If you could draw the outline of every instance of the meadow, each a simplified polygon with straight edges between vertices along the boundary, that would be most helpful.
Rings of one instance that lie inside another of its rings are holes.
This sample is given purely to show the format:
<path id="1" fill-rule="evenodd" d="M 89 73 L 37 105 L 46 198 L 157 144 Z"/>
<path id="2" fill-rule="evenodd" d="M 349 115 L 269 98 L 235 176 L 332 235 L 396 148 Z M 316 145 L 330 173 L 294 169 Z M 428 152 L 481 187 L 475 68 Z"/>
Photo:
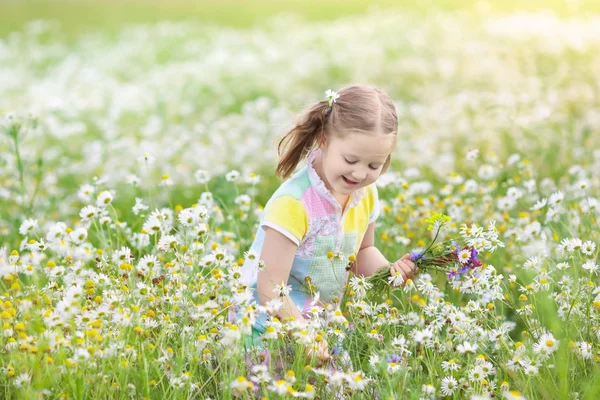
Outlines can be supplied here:
<path id="1" fill-rule="evenodd" d="M 482 8 L 419 11 L 384 8 L 323 20 L 288 13 L 263 19 L 260 24 L 242 27 L 178 20 L 122 24 L 83 32 L 49 19 L 32 20 L 0 37 L 0 394 L 2 398 L 94 399 L 407 398 L 595 399 L 600 393 L 600 289 L 598 249 L 600 234 L 600 16 L 585 13 L 561 15 L 547 11 L 503 12 Z M 391 169 L 377 181 L 382 211 L 377 223 L 376 244 L 390 260 L 427 246 L 433 238 L 426 219 L 439 212 L 450 218 L 442 237 L 480 240 L 482 266 L 454 279 L 436 271 L 422 271 L 414 281 L 374 296 L 359 277 L 351 277 L 344 297 L 312 305 L 307 323 L 272 320 L 261 342 L 267 352 L 250 348 L 252 322 L 269 308 L 252 303 L 239 271 L 244 263 L 256 261 L 247 253 L 264 205 L 281 181 L 274 176 L 278 141 L 301 109 L 349 83 L 368 83 L 385 89 L 394 100 L 399 116 L 399 135 Z M 304 348 L 327 340 L 332 358 L 324 365 L 306 358 Z M 489 234 L 503 243 L 492 253 Z"/>

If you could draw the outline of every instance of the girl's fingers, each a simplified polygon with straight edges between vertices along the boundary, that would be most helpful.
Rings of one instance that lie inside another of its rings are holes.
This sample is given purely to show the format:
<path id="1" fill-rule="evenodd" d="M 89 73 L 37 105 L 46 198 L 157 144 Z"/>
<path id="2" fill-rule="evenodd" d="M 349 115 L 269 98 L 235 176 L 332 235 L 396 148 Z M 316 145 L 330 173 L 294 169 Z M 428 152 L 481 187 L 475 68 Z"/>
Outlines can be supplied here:
<path id="1" fill-rule="evenodd" d="M 405 262 L 401 261 L 398 263 L 403 272 L 407 277 L 411 275 L 412 274 L 412 270 Z"/>
<path id="2" fill-rule="evenodd" d="M 412 270 L 410 271 L 415 271 L 416 269 L 417 268 L 415 263 L 409 260 L 405 260 L 404 263 Z"/>
<path id="3" fill-rule="evenodd" d="M 392 265 L 390 269 L 391 274 L 393 275 L 397 273 L 401 274 L 405 280 L 416 276 L 418 272 L 418 269 L 415 264 L 410 259 L 410 255 L 406 254 L 400 259 L 394 263 Z"/>
<path id="4" fill-rule="evenodd" d="M 328 351 L 328 345 L 326 341 L 322 341 L 319 345 L 320 349 L 319 350 L 319 356 L 322 360 L 326 360 L 330 358 Z"/>
<path id="5" fill-rule="evenodd" d="M 416 274 L 416 266 L 412 263 L 403 262 L 403 264 L 406 270 L 407 276 L 408 277 L 414 277 Z"/>

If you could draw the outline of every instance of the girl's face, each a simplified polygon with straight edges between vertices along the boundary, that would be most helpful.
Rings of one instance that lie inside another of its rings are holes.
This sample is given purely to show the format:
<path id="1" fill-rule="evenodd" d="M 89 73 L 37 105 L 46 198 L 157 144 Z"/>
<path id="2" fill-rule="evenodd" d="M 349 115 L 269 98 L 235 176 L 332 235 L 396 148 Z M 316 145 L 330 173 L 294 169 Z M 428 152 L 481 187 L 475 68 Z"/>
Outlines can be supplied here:
<path id="1" fill-rule="evenodd" d="M 380 175 L 385 162 L 393 150 L 395 135 L 374 135 L 362 133 L 350 133 L 342 138 L 330 134 L 320 146 L 322 153 L 321 158 L 316 169 L 324 183 L 334 196 L 346 196 L 358 189 L 375 182 Z"/>

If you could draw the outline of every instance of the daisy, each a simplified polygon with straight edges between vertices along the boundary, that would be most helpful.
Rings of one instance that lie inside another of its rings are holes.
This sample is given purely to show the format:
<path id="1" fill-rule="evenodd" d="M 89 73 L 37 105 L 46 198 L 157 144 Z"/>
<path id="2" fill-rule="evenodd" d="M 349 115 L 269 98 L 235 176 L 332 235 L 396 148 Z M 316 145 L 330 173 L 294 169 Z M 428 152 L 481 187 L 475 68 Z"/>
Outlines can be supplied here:
<path id="1" fill-rule="evenodd" d="M 160 262 L 156 256 L 154 255 L 146 255 L 142 257 L 138 263 L 137 267 L 138 271 L 142 272 L 145 275 L 150 271 L 159 266 L 160 266 Z"/>
<path id="2" fill-rule="evenodd" d="M 504 397 L 508 400 L 522 400 L 526 399 L 526 397 L 522 395 L 519 391 L 513 390 L 511 391 L 507 391 L 503 392 Z"/>
<path id="3" fill-rule="evenodd" d="M 371 382 L 371 379 L 364 376 L 364 372 L 360 371 L 346 375 L 346 380 L 350 389 L 359 391 L 364 390 L 367 385 Z"/>
<path id="4" fill-rule="evenodd" d="M 105 207 L 109 205 L 112 202 L 113 198 L 112 194 L 108 191 L 103 191 L 98 194 L 98 196 L 96 200 L 96 205 L 99 207 Z"/>
<path id="5" fill-rule="evenodd" d="M 125 246 L 123 246 L 118 250 L 114 252 L 112 258 L 114 263 L 118 264 L 123 263 L 128 263 L 130 262 L 132 257 L 131 253 L 131 249 Z"/>
<path id="6" fill-rule="evenodd" d="M 239 342 L 241 338 L 241 331 L 237 325 L 232 325 L 228 324 L 223 331 L 223 337 L 221 341 L 223 345 L 227 347 L 232 346 Z"/>
<path id="7" fill-rule="evenodd" d="M 478 382 L 482 382 L 480 381 L 485 378 L 485 374 L 482 369 L 481 366 L 475 366 L 469 373 L 469 380 L 474 383 Z"/>
<path id="8" fill-rule="evenodd" d="M 87 238 L 87 230 L 84 228 L 79 228 L 69 233 L 69 236 L 72 242 L 76 244 L 80 244 L 84 242 Z"/>
<path id="9" fill-rule="evenodd" d="M 526 375 L 531 376 L 536 376 L 539 372 L 539 371 L 538 367 L 531 365 L 529 365 L 525 367 L 523 371 Z"/>
<path id="10" fill-rule="evenodd" d="M 264 332 L 261 338 L 263 338 L 266 340 L 275 340 L 279 337 L 279 333 L 276 327 L 272 324 L 271 324 L 266 327 Z"/>
<path id="11" fill-rule="evenodd" d="M 477 159 L 479 154 L 479 149 L 471 149 L 473 150 L 469 150 L 466 154 L 466 159 L 469 161 L 473 161 Z"/>
<path id="12" fill-rule="evenodd" d="M 495 374 L 495 367 L 488 361 L 482 361 L 479 365 L 486 376 Z"/>
<path id="13" fill-rule="evenodd" d="M 423 329 L 425 330 L 415 331 L 414 335 L 414 339 L 415 343 L 423 343 L 427 342 L 432 339 L 433 335 L 432 331 L 428 329 Z"/>
<path id="14" fill-rule="evenodd" d="M 78 196 L 81 200 L 86 202 L 91 200 L 91 196 L 94 192 L 95 190 L 94 186 L 93 186 L 89 184 L 85 184 L 80 187 L 80 188 L 78 192 Z"/>
<path id="15" fill-rule="evenodd" d="M 22 387 L 30 382 L 31 378 L 28 374 L 24 373 L 23 373 L 16 378 L 14 383 L 16 387 Z"/>
<path id="16" fill-rule="evenodd" d="M 209 173 L 203 169 L 199 169 L 194 172 L 194 177 L 199 184 L 203 185 L 209 182 L 211 178 Z"/>
<path id="17" fill-rule="evenodd" d="M 451 359 L 452 360 L 442 362 L 442 369 L 445 371 L 443 372 L 454 371 L 458 371 L 460 368 L 460 366 L 455 360 Z"/>
<path id="18" fill-rule="evenodd" d="M 253 249 L 250 249 L 244 253 L 244 259 L 251 262 L 257 260 L 259 255 L 257 251 Z"/>
<path id="19" fill-rule="evenodd" d="M 600 267 L 600 266 L 596 264 L 592 261 L 586 261 L 582 266 L 583 269 L 593 274 L 597 274 Z"/>
<path id="20" fill-rule="evenodd" d="M 372 287 L 372 284 L 367 282 L 367 278 L 362 276 L 353 276 L 350 281 L 350 285 L 351 289 L 355 292 L 358 298 L 362 298 L 366 296 L 367 291 Z"/>
<path id="21" fill-rule="evenodd" d="M 260 181 L 260 175 L 255 174 L 257 173 L 251 172 L 253 173 L 249 173 L 245 178 L 245 182 L 251 185 L 255 185 L 259 183 Z"/>
<path id="22" fill-rule="evenodd" d="M 422 392 L 424 395 L 433 397 L 435 395 L 436 389 L 432 384 L 426 384 L 422 385 Z"/>
<path id="23" fill-rule="evenodd" d="M 280 284 L 276 284 L 273 290 L 274 293 L 281 297 L 286 296 L 290 294 L 292 290 L 292 286 L 291 285 L 287 285 L 283 282 Z"/>
<path id="24" fill-rule="evenodd" d="M 455 378 L 451 376 L 446 377 L 442 379 L 441 387 L 441 391 L 444 396 L 451 396 L 458 388 L 458 383 Z"/>
<path id="25" fill-rule="evenodd" d="M 406 283 L 403 288 L 404 292 L 409 293 L 414 290 L 416 289 L 416 287 L 413 280 L 412 279 L 408 279 L 407 278 Z"/>
<path id="26" fill-rule="evenodd" d="M 545 198 L 542 199 L 537 201 L 530 209 L 532 211 L 540 210 L 541 209 L 546 206 L 547 202 L 547 199 Z"/>
<path id="27" fill-rule="evenodd" d="M 283 308 L 284 304 L 282 300 L 278 298 L 273 298 L 268 301 L 265 305 L 266 311 L 273 315 L 277 313 Z"/>
<path id="28" fill-rule="evenodd" d="M 142 230 L 143 228 L 144 233 L 151 235 L 161 230 L 162 225 L 160 220 L 155 216 L 152 215 L 148 217 L 148 218 L 144 224 Z"/>
<path id="29" fill-rule="evenodd" d="M 458 257 L 459 261 L 463 264 L 464 264 L 468 263 L 471 257 L 471 250 L 469 249 L 464 249 L 459 252 Z"/>
<path id="30" fill-rule="evenodd" d="M 535 343 L 532 347 L 535 354 L 538 354 L 540 360 L 546 360 L 550 357 L 550 353 L 549 350 L 544 344 L 540 343 Z"/>
<path id="31" fill-rule="evenodd" d="M 581 249 L 583 247 L 583 243 L 581 239 L 577 238 L 570 238 L 567 247 L 567 251 L 570 252 L 576 251 Z"/>
<path id="32" fill-rule="evenodd" d="M 208 231 L 208 226 L 204 223 L 200 223 L 193 228 L 193 232 L 195 233 L 198 238 L 202 238 Z"/>
<path id="33" fill-rule="evenodd" d="M 128 174 L 126 178 L 126 182 L 130 185 L 135 186 L 139 186 L 141 182 L 141 178 L 134 174 Z"/>
<path id="34" fill-rule="evenodd" d="M 545 347 L 549 352 L 550 354 L 557 350 L 557 349 L 559 345 L 560 341 L 555 339 L 553 335 L 551 333 L 547 333 L 547 334 L 542 335 L 539 340 L 538 344 Z"/>
<path id="35" fill-rule="evenodd" d="M 468 342 L 464 340 L 463 344 L 459 344 L 457 347 L 457 351 L 462 354 L 468 353 L 473 354 L 475 353 L 478 347 L 477 343 L 472 345 Z"/>
<path id="36" fill-rule="evenodd" d="M 329 89 L 325 91 L 325 95 L 328 102 L 330 108 L 332 105 L 332 103 L 336 102 L 336 101 L 340 96 L 337 92 L 331 89 Z"/>
<path id="37" fill-rule="evenodd" d="M 152 156 L 148 153 L 144 153 L 144 155 L 138 158 L 138 162 L 143 163 L 149 166 L 150 165 L 154 164 L 155 160 L 156 161 L 155 157 Z"/>
<path id="38" fill-rule="evenodd" d="M 275 382 L 268 387 L 268 390 L 277 394 L 281 396 L 286 395 L 292 387 L 286 380 L 280 380 Z"/>
<path id="39" fill-rule="evenodd" d="M 556 265 L 556 268 L 559 270 L 564 270 L 570 268 L 570 267 L 569 263 L 565 262 L 561 262 Z"/>
<path id="40" fill-rule="evenodd" d="M 376 329 L 372 329 L 371 331 L 366 334 L 369 338 L 377 340 L 379 340 L 382 338 L 382 334 L 381 336 Z"/>
<path id="41" fill-rule="evenodd" d="M 266 383 L 272 379 L 269 373 L 269 369 L 267 365 L 257 364 L 259 365 L 254 365 L 251 370 L 254 375 L 250 378 L 253 382 L 258 384 L 262 384 Z"/>
<path id="42" fill-rule="evenodd" d="M 296 343 L 306 346 L 310 345 L 315 342 L 314 341 L 314 335 L 311 334 L 305 329 L 302 330 L 297 332 L 292 333 L 296 341 Z"/>
<path id="43" fill-rule="evenodd" d="M 81 348 L 76 349 L 76 350 L 74 354 L 74 358 L 79 362 L 83 362 L 88 360 L 90 358 L 90 354 L 87 349 Z"/>
<path id="44" fill-rule="evenodd" d="M 337 309 L 336 311 L 331 314 L 330 319 L 333 322 L 337 324 L 342 324 L 346 322 L 346 319 L 340 309 Z"/>
<path id="45" fill-rule="evenodd" d="M 148 209 L 149 208 L 148 206 L 144 204 L 142 199 L 136 197 L 135 199 L 136 203 L 133 207 L 132 210 L 135 215 L 137 215 L 142 211 L 144 211 Z"/>
<path id="46" fill-rule="evenodd" d="M 591 256 L 592 256 L 596 248 L 596 244 L 593 242 L 589 240 L 585 242 L 584 242 L 582 246 L 581 251 L 584 255 Z"/>
<path id="47" fill-rule="evenodd" d="M 179 243 L 178 242 L 177 238 L 171 235 L 166 235 L 161 237 L 158 243 L 157 247 L 159 251 L 167 252 L 171 250 L 171 249 L 175 249 Z"/>
<path id="48" fill-rule="evenodd" d="M 401 286 L 404 281 L 404 279 L 402 276 L 401 272 L 397 271 L 394 274 L 388 278 L 388 281 L 389 285 L 394 286 L 394 287 Z"/>
<path id="49" fill-rule="evenodd" d="M 379 356 L 377 354 L 373 353 L 369 358 L 369 364 L 374 368 L 379 364 L 380 360 Z"/>
<path id="50" fill-rule="evenodd" d="M 550 196 L 548 203 L 551 206 L 557 205 L 557 204 L 561 203 L 564 198 L 564 193 L 560 192 L 562 191 L 557 191 Z"/>
<path id="51" fill-rule="evenodd" d="M 30 232 L 36 229 L 38 225 L 38 221 L 33 219 L 25 219 L 21 225 L 20 224 L 19 233 L 24 236 L 25 236 Z"/>
<path id="52" fill-rule="evenodd" d="M 396 372 L 401 368 L 401 364 L 394 362 L 390 362 L 389 364 L 388 362 L 387 370 L 388 374 L 392 374 Z"/>
<path id="53" fill-rule="evenodd" d="M 227 173 L 225 177 L 228 182 L 237 182 L 237 181 L 240 176 L 240 172 L 236 170 L 231 170 L 231 171 Z"/>
<path id="54" fill-rule="evenodd" d="M 576 343 L 579 347 L 579 351 L 581 356 L 585 359 L 592 359 L 593 353 L 591 344 L 586 342 L 578 342 Z"/>

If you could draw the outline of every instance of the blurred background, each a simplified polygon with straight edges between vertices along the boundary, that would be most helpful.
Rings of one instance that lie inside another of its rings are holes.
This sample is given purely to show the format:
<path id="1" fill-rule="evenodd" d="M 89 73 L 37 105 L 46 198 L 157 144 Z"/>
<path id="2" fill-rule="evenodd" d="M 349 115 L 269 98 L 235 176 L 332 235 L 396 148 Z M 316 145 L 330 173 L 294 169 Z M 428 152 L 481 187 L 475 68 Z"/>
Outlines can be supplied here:
<path id="1" fill-rule="evenodd" d="M 136 197 L 151 196 L 155 206 L 191 204 L 210 191 L 224 208 L 240 206 L 240 190 L 227 183 L 224 175 L 235 168 L 252 187 L 243 189 L 259 204 L 264 204 L 281 181 L 274 176 L 279 139 L 304 107 L 324 98 L 325 89 L 338 89 L 350 83 L 368 83 L 384 89 L 395 102 L 400 121 L 399 136 L 393 167 L 381 182 L 392 199 L 406 182 L 430 180 L 409 195 L 434 194 L 447 183 L 482 179 L 491 185 L 499 179 L 512 186 L 503 167 L 520 165 L 541 180 L 547 178 L 546 190 L 552 191 L 575 165 L 599 163 L 600 121 L 600 1 L 580 0 L 477 1 L 473 0 L 369 1 L 346 0 L 292 1 L 260 0 L 182 1 L 0 0 L 0 113 L 8 126 L 22 126 L 18 133 L 0 136 L 0 236 L 16 240 L 15 228 L 24 217 L 70 219 L 100 190 L 113 190 L 116 206 L 128 219 Z M 495 198 L 491 197 L 474 209 L 482 217 L 494 211 Z M 464 157 L 470 150 L 478 150 L 479 158 L 468 163 Z M 496 185 L 493 195 L 505 200 L 506 190 Z"/>
<path id="2" fill-rule="evenodd" d="M 396 8 L 418 12 L 429 12 L 433 10 L 451 11 L 481 9 L 503 12 L 550 10 L 562 16 L 600 11 L 600 1 L 594 0 L 423 0 L 416 1 L 400 0 L 378 0 L 370 1 L 348 0 L 310 0 L 296 1 L 274 0 L 204 0 L 200 1 L 182 0 L 55 0 L 51 1 L 29 0 L 1 0 L 0 5 L 0 36 L 6 36 L 9 32 L 21 29 L 26 22 L 35 19 L 50 19 L 58 21 L 64 31 L 72 35 L 95 29 L 116 29 L 126 23 L 135 22 L 150 22 L 162 20 L 196 20 L 200 22 L 208 22 L 237 27 L 250 27 L 261 23 L 265 18 L 282 13 L 293 13 L 309 20 L 326 20 L 348 15 L 363 13 L 373 7 Z"/>

